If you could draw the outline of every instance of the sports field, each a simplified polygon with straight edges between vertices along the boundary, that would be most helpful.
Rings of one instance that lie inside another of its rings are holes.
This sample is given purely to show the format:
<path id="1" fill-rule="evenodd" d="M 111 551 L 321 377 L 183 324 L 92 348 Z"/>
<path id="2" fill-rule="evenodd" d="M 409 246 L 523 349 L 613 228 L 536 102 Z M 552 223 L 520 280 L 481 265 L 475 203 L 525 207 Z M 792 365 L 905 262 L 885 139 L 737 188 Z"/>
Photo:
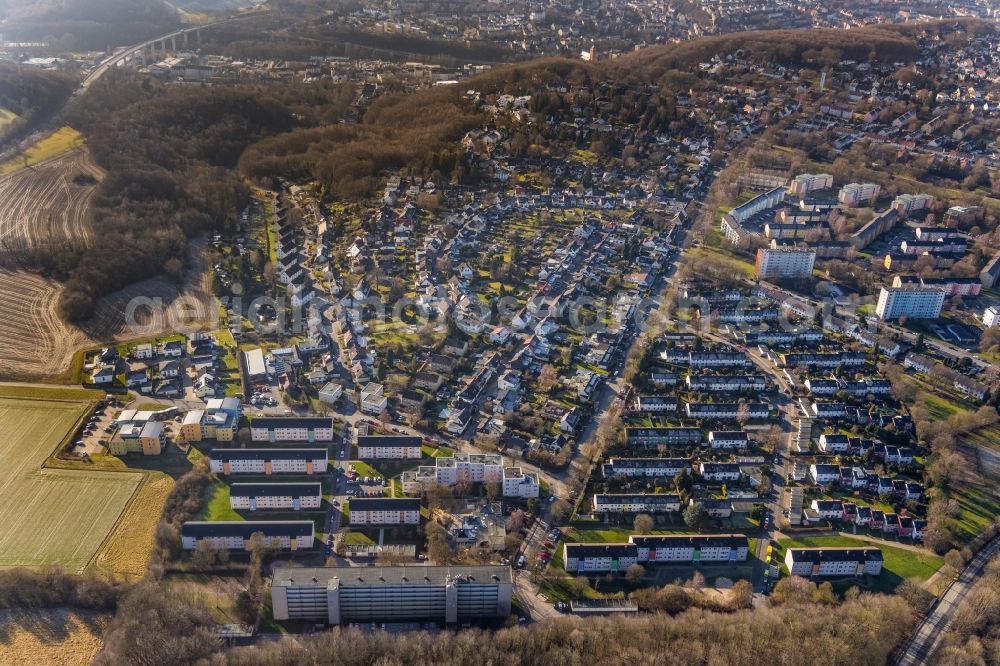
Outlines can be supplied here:
<path id="1" fill-rule="evenodd" d="M 141 473 L 70 471 L 42 469 L 42 464 L 72 428 L 86 408 L 84 403 L 10 399 L 0 398 L 0 455 L 5 467 L 0 482 L 0 567 L 27 566 L 56 563 L 73 572 L 84 569 L 114 526 L 143 477 Z"/>

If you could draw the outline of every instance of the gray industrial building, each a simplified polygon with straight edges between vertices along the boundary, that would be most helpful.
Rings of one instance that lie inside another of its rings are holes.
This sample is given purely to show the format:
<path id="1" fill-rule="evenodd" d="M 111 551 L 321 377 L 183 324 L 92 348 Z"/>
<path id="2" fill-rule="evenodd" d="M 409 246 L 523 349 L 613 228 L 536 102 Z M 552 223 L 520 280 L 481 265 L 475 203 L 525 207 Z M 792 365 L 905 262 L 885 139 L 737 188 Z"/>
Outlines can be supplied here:
<path id="1" fill-rule="evenodd" d="M 276 620 L 302 620 L 336 625 L 360 622 L 390 623 L 424 621 L 450 624 L 493 620 L 510 616 L 513 582 L 510 568 L 499 566 L 434 566 L 412 565 L 384 567 L 347 567 L 279 568 L 274 571 L 271 588 L 273 615 Z"/>

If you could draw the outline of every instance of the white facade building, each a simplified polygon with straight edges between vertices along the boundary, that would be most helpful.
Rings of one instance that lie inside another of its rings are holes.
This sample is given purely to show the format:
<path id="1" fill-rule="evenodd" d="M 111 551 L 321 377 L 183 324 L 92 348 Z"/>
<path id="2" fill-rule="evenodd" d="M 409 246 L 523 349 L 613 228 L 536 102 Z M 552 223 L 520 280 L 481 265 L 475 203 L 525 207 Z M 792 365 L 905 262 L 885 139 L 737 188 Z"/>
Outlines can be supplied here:
<path id="1" fill-rule="evenodd" d="M 758 278 L 763 279 L 796 279 L 811 277 L 817 254 L 815 250 L 781 247 L 777 248 L 760 248 L 757 252 L 755 264 L 755 271 Z"/>
<path id="2" fill-rule="evenodd" d="M 945 296 L 945 292 L 937 289 L 919 288 L 891 288 L 881 287 L 875 314 L 883 321 L 898 319 L 904 317 L 911 319 L 935 319 L 939 317 Z"/>

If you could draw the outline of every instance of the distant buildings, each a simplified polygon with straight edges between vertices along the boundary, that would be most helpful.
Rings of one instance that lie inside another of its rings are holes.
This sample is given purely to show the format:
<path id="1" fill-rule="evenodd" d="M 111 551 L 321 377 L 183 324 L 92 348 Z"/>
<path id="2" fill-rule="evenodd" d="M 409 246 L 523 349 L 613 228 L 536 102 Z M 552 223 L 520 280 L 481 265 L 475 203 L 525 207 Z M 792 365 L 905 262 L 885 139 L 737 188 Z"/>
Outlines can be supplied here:
<path id="1" fill-rule="evenodd" d="M 891 205 L 892 209 L 896 210 L 898 214 L 905 217 L 926 209 L 932 206 L 935 200 L 934 197 L 928 194 L 901 194 L 894 199 Z"/>
<path id="2" fill-rule="evenodd" d="M 900 217 L 900 213 L 894 208 L 890 208 L 878 215 L 851 236 L 851 242 L 857 250 L 862 250 L 870 244 L 881 235 L 893 227 L 898 221 Z"/>
<path id="3" fill-rule="evenodd" d="M 939 317 L 946 293 L 939 289 L 881 287 L 876 309 L 876 315 L 883 321 L 894 320 L 904 317 L 912 319 L 935 319 Z"/>
<path id="4" fill-rule="evenodd" d="M 875 183 L 867 183 L 863 184 L 855 183 L 851 183 L 841 188 L 838 194 L 838 202 L 845 207 L 857 207 L 863 204 L 876 200 L 880 192 L 880 185 Z"/>
<path id="5" fill-rule="evenodd" d="M 811 276 L 817 253 L 813 250 L 791 248 L 762 248 L 757 250 L 755 265 L 755 273 L 759 279 L 796 279 L 807 278 Z"/>
<path id="6" fill-rule="evenodd" d="M 507 566 L 413 566 L 372 567 L 276 568 L 272 578 L 271 592 L 273 615 L 277 621 L 296 620 L 339 625 L 358 622 L 439 622 L 454 624 L 504 618 L 510 615 L 513 586 L 511 568 Z"/>
<path id="7" fill-rule="evenodd" d="M 809 174 L 807 173 L 796 176 L 789 185 L 788 189 L 789 193 L 795 196 L 803 196 L 807 195 L 811 192 L 829 188 L 833 186 L 833 176 L 829 174 Z"/>

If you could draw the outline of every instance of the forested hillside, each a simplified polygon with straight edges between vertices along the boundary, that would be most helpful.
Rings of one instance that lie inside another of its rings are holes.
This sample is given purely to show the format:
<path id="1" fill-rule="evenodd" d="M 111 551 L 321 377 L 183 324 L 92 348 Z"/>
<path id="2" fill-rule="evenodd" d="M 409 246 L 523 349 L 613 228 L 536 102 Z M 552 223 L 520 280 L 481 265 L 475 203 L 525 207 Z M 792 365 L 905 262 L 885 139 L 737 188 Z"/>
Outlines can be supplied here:
<path id="1" fill-rule="evenodd" d="M 287 131 L 303 122 L 331 122 L 346 103 L 340 88 L 332 85 L 326 90 L 305 89 L 297 84 L 265 87 L 215 88 L 208 95 L 204 90 L 162 86 L 126 72 L 105 76 L 70 112 L 69 121 L 85 133 L 96 161 L 108 172 L 94 201 L 93 228 L 101 242 L 87 249 L 67 245 L 39 252 L 35 259 L 44 272 L 67 282 L 61 302 L 63 314 L 74 321 L 90 316 L 97 299 L 132 282 L 161 273 L 178 280 L 182 272 L 187 237 L 231 227 L 248 197 L 248 189 L 232 170 L 245 148 L 267 136 Z"/>
<path id="2" fill-rule="evenodd" d="M 163 33 L 180 24 L 180 15 L 170 4 L 161 0 L 6 0 L 4 11 L 6 20 L 3 25 L 3 32 L 10 39 L 30 41 L 45 41 L 57 47 L 69 49 L 104 49 L 110 46 L 129 44 Z"/>

